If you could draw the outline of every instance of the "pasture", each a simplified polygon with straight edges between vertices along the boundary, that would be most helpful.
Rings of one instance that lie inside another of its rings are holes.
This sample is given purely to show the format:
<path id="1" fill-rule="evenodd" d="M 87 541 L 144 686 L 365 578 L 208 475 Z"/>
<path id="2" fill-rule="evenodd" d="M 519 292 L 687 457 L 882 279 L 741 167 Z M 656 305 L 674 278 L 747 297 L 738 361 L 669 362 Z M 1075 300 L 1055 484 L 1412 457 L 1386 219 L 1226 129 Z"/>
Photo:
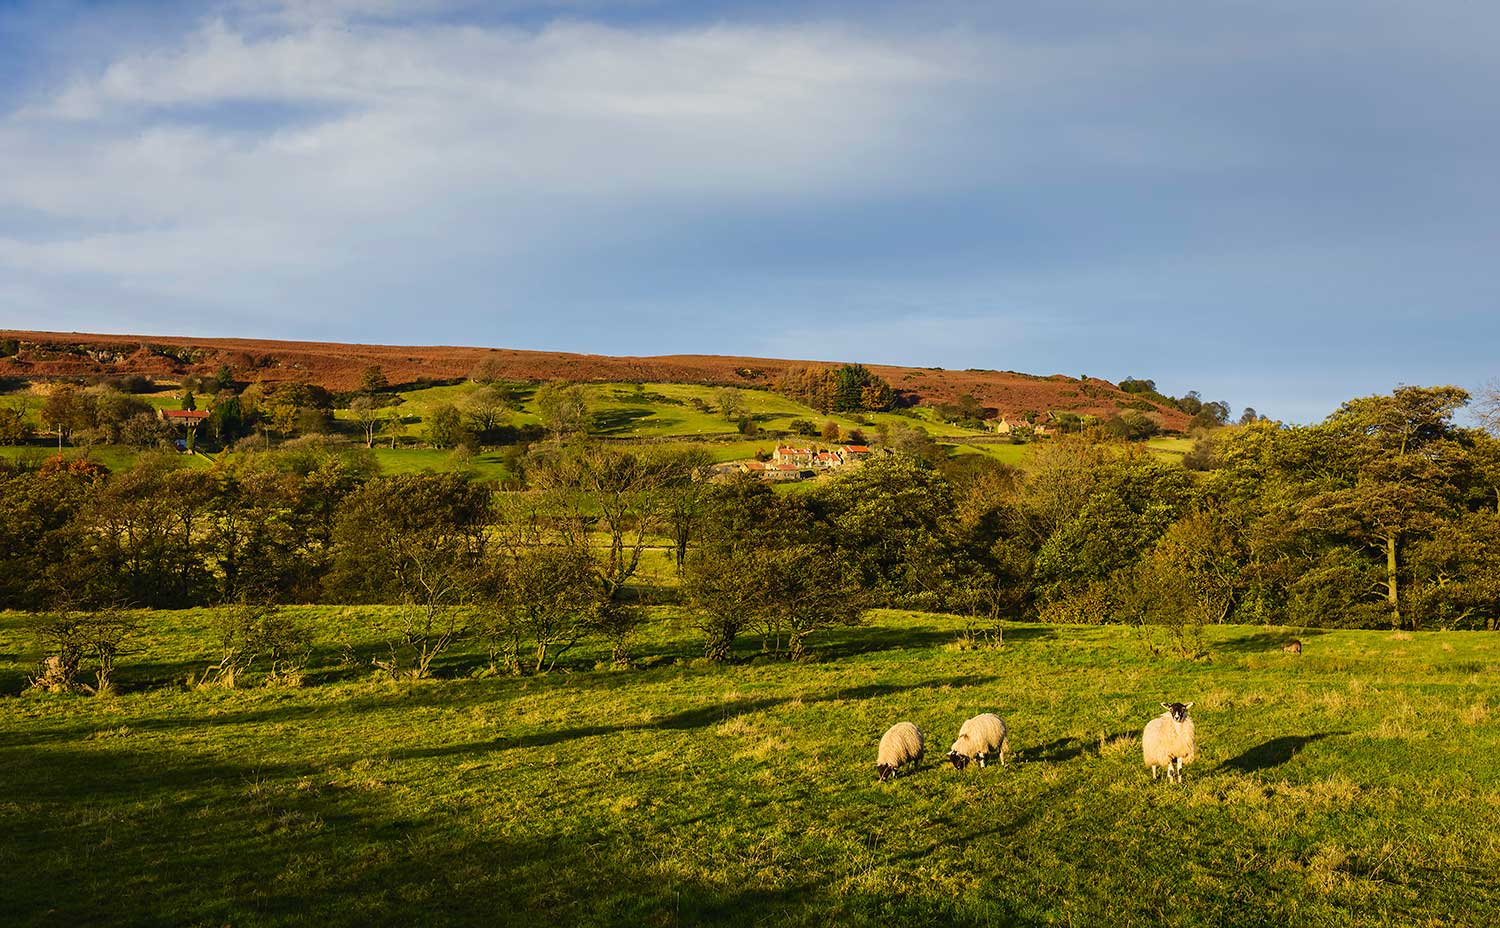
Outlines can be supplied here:
<path id="1" fill-rule="evenodd" d="M 666 606 L 655 609 L 633 670 L 606 669 L 593 646 L 573 652 L 548 676 L 487 676 L 478 649 L 451 652 L 435 680 L 394 682 L 370 671 L 386 607 L 293 607 L 316 634 L 303 685 L 209 690 L 185 683 L 216 660 L 209 610 L 142 613 L 144 651 L 122 662 L 117 696 L 17 696 L 38 659 L 23 613 L 0 613 L 0 907 L 7 925 L 576 924 L 1491 925 L 1500 914 L 1500 637 L 1480 633 L 1302 632 L 1266 627 L 1211 627 L 1208 662 L 1153 657 L 1131 627 L 1010 625 L 1001 648 L 970 648 L 960 617 L 886 610 L 816 637 L 817 661 L 795 664 L 761 658 L 748 640 L 731 666 L 704 665 L 688 621 Z M 1140 727 L 1170 700 L 1193 701 L 1201 750 L 1182 787 L 1153 782 L 1139 759 Z M 981 711 L 998 711 L 1011 725 L 1012 764 L 958 772 L 939 762 L 961 721 Z M 899 718 L 914 721 L 928 733 L 928 765 L 881 785 L 872 770 L 879 734 Z M 1279 649 L 1295 633 L 1307 644 L 1300 657 Z"/>

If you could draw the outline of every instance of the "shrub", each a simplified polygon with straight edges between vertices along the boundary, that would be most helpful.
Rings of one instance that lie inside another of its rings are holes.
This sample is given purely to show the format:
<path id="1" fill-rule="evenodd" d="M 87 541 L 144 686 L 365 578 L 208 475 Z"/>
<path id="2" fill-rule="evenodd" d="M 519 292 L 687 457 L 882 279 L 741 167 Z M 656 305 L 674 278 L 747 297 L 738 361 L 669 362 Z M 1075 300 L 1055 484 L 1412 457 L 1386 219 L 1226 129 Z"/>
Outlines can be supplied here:
<path id="1" fill-rule="evenodd" d="M 310 647 L 311 636 L 307 629 L 294 620 L 291 615 L 273 606 L 241 604 L 220 609 L 215 616 L 215 625 L 219 638 L 222 657 L 220 663 L 205 675 L 205 679 L 232 689 L 256 667 L 265 671 L 267 682 L 290 678 L 299 678 Z"/>
<path id="2" fill-rule="evenodd" d="M 38 643 L 44 650 L 52 652 L 43 662 L 39 674 L 31 681 L 34 688 L 49 692 L 62 692 L 78 690 L 96 695 L 112 692 L 112 680 L 119 656 L 128 653 L 126 644 L 139 627 L 135 621 L 118 610 L 108 609 L 90 612 L 62 609 L 43 615 L 35 631 Z M 79 678 L 88 669 L 94 676 L 94 685 L 80 683 Z"/>

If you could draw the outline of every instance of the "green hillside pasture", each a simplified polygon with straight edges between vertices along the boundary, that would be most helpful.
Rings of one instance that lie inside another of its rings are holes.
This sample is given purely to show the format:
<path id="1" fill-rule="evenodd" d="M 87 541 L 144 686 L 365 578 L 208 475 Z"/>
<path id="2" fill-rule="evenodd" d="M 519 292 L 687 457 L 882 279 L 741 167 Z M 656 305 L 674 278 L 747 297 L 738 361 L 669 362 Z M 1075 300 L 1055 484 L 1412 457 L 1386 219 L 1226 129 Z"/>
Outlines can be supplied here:
<path id="1" fill-rule="evenodd" d="M 394 449 L 377 447 L 372 451 L 383 475 L 399 475 L 432 471 L 437 472 L 466 471 L 483 480 L 505 480 L 514 476 L 498 452 L 486 451 L 461 460 L 452 450 L 417 448 L 400 448 Z"/>
<path id="2" fill-rule="evenodd" d="M 1149 452 L 1165 460 L 1177 463 L 1181 463 L 1185 455 L 1192 450 L 1195 444 L 1195 439 L 1187 437 L 1156 437 L 1147 441 L 1146 446 Z"/>
<path id="3" fill-rule="evenodd" d="M 144 452 L 125 445 L 100 445 L 83 448 L 65 446 L 62 453 L 65 458 L 82 458 L 102 464 L 112 472 L 127 470 L 137 462 L 143 454 L 159 454 L 163 452 L 153 451 Z M 36 442 L 23 446 L 0 446 L 0 457 L 16 460 L 25 460 L 38 463 L 59 454 L 56 445 Z M 175 456 L 185 467 L 209 467 L 212 463 L 212 456 L 202 454 L 182 455 Z"/>
<path id="4" fill-rule="evenodd" d="M 205 611 L 149 614 L 155 645 L 123 670 L 123 694 L 107 698 L 40 696 L 0 698 L 0 908 L 8 925 L 231 924 L 1014 925 L 1493 925 L 1500 912 L 1500 638 L 1477 633 L 1304 632 L 1305 654 L 1282 654 L 1283 629 L 1212 628 L 1212 662 L 1149 659 L 1130 628 L 1012 626 L 1001 650 L 954 647 L 964 623 L 955 617 L 886 612 L 818 640 L 821 660 L 706 666 L 688 659 L 697 645 L 684 621 L 663 614 L 638 653 L 656 655 L 644 670 L 588 670 L 600 653 L 582 651 L 568 673 L 393 683 L 368 676 L 375 645 L 365 626 L 390 610 L 325 607 L 295 610 L 320 628 L 314 665 L 304 688 L 186 689 L 180 681 L 214 661 Z M 1153 781 L 1140 762 L 1139 732 L 1163 700 L 1193 701 L 1201 749 L 1182 786 Z M 939 761 L 963 718 L 994 709 L 1011 724 L 1011 763 L 957 772 Z M 880 732 L 906 718 L 928 732 L 926 766 L 885 785 L 872 770 Z M 37 654 L 22 633 L 27 617 L 0 614 L 0 688 L 13 694 Z M 441 666 L 451 678 L 480 664 L 468 653 Z"/>
<path id="5" fill-rule="evenodd" d="M 1031 457 L 1031 445 L 1003 444 L 955 444 L 951 446 L 954 455 L 980 454 L 1014 467 L 1024 467 Z"/>
<path id="6" fill-rule="evenodd" d="M 646 384 L 606 383 L 584 385 L 597 422 L 596 435 L 649 438 L 722 434 L 737 431 L 738 423 L 724 419 L 717 411 L 717 387 L 686 384 Z M 767 390 L 741 389 L 746 412 L 762 428 L 786 432 L 795 419 L 806 419 L 820 426 L 831 419 L 846 432 L 859 428 L 872 435 L 879 422 L 920 425 L 936 437 L 971 435 L 979 433 L 939 421 L 932 409 L 914 409 L 912 417 L 886 413 L 865 413 L 866 425 L 846 416 L 824 414 Z M 402 401 L 388 412 L 400 416 L 419 433 L 420 425 L 436 406 L 446 403 L 461 405 L 465 396 L 479 388 L 472 383 L 411 390 L 398 394 Z M 509 417 L 512 425 L 538 424 L 533 391 L 523 391 L 520 407 Z M 337 410 L 336 417 L 346 424 L 352 417 L 348 410 Z M 708 405 L 712 411 L 704 412 L 691 405 L 694 398 Z"/>

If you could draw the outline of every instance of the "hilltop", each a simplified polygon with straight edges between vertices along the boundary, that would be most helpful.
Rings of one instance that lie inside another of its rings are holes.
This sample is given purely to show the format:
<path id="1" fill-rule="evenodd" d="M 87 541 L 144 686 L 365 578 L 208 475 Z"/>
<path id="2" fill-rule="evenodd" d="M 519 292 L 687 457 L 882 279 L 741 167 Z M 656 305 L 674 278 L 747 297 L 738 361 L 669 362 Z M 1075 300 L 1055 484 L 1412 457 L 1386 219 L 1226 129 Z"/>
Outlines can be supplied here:
<path id="1" fill-rule="evenodd" d="M 481 361 L 488 360 L 499 376 L 516 381 L 540 381 L 694 383 L 768 389 L 787 368 L 834 367 L 843 362 L 708 355 L 614 356 L 462 346 L 396 346 L 229 338 L 210 338 L 0 330 L 0 339 L 15 339 L 20 345 L 16 354 L 0 359 L 0 377 L 37 378 L 140 375 L 171 378 L 192 374 L 207 375 L 226 364 L 243 380 L 271 382 L 302 381 L 337 391 L 356 389 L 364 368 L 378 364 L 392 384 L 464 378 Z M 1028 411 L 1065 411 L 1102 416 L 1149 402 L 1106 380 L 994 370 L 954 370 L 867 364 L 868 368 L 920 406 L 955 402 L 966 393 L 999 414 L 1015 415 Z M 1174 407 L 1151 403 L 1165 430 L 1182 431 L 1191 418 Z"/>

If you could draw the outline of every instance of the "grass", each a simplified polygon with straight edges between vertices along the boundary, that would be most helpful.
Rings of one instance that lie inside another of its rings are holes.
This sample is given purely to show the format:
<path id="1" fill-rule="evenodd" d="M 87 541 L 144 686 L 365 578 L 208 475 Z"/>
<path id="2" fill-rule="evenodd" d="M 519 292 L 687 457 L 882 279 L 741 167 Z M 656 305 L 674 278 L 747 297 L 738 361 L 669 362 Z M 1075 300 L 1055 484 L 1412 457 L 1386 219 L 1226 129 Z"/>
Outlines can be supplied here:
<path id="1" fill-rule="evenodd" d="M 734 924 L 1489 925 L 1500 912 L 1499 637 L 1476 633 L 1303 632 L 1304 655 L 1282 654 L 1286 629 L 1213 628 L 1211 663 L 1149 658 L 1129 628 L 1013 625 L 1002 649 L 960 649 L 961 619 L 890 611 L 819 639 L 820 661 L 702 666 L 685 619 L 661 608 L 639 650 L 648 666 L 630 671 L 596 670 L 597 649 L 578 651 L 565 671 L 541 677 L 473 677 L 478 653 L 453 654 L 439 681 L 392 683 L 369 674 L 381 608 L 303 607 L 294 611 L 317 628 L 317 646 L 304 688 L 188 689 L 182 681 L 211 661 L 210 612 L 146 613 L 151 648 L 123 668 L 117 697 L 0 697 L 0 908 L 8 925 L 170 924 Z M 1153 782 L 1140 763 L 1138 733 L 1162 699 L 1193 700 L 1202 751 L 1182 787 Z M 964 717 L 999 710 L 1012 726 L 1013 764 L 959 773 L 936 762 Z M 929 765 L 888 785 L 876 784 L 872 764 L 879 733 L 906 717 L 928 732 Z M 24 633 L 28 616 L 0 613 L 0 692 L 16 693 L 37 653 Z"/>
<path id="2" fill-rule="evenodd" d="M 736 432 L 738 422 L 726 420 L 717 411 L 717 388 L 690 384 L 632 383 L 584 384 L 584 388 L 596 419 L 595 434 L 613 438 L 687 438 Z M 858 428 L 871 436 L 880 422 L 922 426 L 936 438 L 982 434 L 940 421 L 933 409 L 917 408 L 910 417 L 888 413 L 863 414 L 864 423 L 842 415 L 826 415 L 770 391 L 745 389 L 739 391 L 747 414 L 764 429 L 787 431 L 795 419 L 806 419 L 818 425 L 831 420 L 847 433 Z M 466 395 L 479 388 L 471 383 L 404 391 L 394 412 L 416 426 L 437 406 L 447 403 L 460 404 Z M 533 391 L 522 391 L 520 406 L 508 419 L 512 425 L 539 424 Z M 339 420 L 349 420 L 352 414 L 346 409 L 335 413 Z M 703 411 L 693 406 L 695 400 L 705 403 L 714 411 Z"/>

